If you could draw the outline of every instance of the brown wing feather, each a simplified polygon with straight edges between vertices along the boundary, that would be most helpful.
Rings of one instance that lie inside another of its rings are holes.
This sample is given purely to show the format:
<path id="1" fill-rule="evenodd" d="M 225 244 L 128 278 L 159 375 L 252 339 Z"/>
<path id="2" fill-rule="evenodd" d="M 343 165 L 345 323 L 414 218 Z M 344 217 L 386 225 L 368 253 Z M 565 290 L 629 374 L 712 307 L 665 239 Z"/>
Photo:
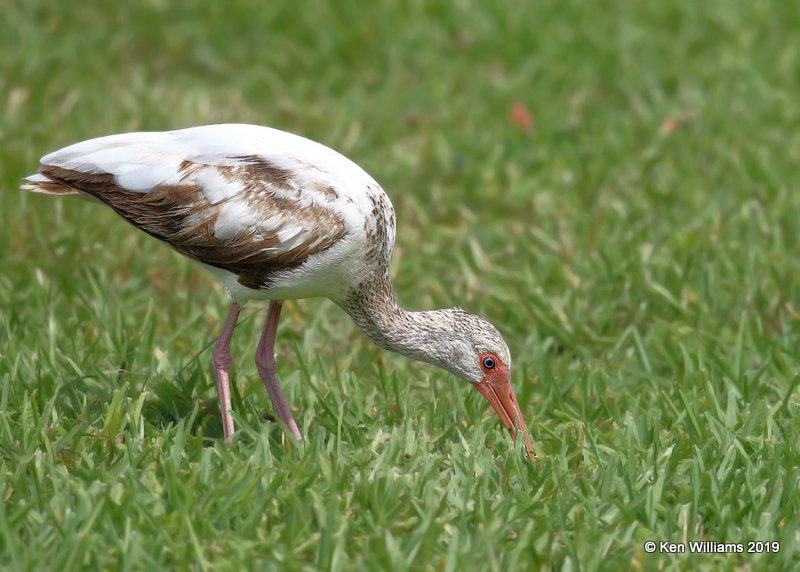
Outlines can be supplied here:
<path id="1" fill-rule="evenodd" d="M 316 201 L 307 201 L 301 206 L 300 202 L 286 197 L 292 193 L 315 192 L 326 199 L 333 198 L 329 187 L 299 189 L 292 181 L 292 172 L 271 164 L 260 157 L 246 156 L 236 166 L 225 165 L 221 166 L 183 161 L 179 167 L 186 182 L 175 185 L 158 185 L 146 193 L 131 191 L 119 186 L 111 173 L 89 173 L 43 164 L 39 171 L 57 185 L 87 193 L 105 203 L 133 225 L 168 244 L 182 254 L 209 265 L 224 269 L 238 275 L 238 281 L 244 286 L 256 289 L 269 287 L 275 272 L 291 270 L 300 266 L 311 256 L 329 248 L 346 234 L 345 224 L 336 213 Z M 225 201 L 213 204 L 206 198 L 200 185 L 190 175 L 200 169 L 215 169 L 228 180 L 242 186 L 240 199 L 257 212 L 263 212 L 265 218 L 276 212 L 283 212 L 294 227 L 301 226 L 304 232 L 304 240 L 290 248 L 282 248 L 277 229 L 267 232 L 256 226 L 243 226 L 240 232 L 229 238 L 218 238 L 215 233 L 215 225 Z"/>

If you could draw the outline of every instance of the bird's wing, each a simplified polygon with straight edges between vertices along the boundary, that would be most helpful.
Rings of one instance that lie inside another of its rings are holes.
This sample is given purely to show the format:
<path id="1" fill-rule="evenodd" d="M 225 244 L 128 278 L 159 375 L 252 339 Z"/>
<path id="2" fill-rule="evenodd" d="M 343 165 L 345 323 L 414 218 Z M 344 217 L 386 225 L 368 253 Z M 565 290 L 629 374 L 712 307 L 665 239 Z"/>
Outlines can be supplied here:
<path id="1" fill-rule="evenodd" d="M 328 249 L 347 233 L 345 222 L 334 205 L 343 199 L 341 172 L 337 177 L 316 164 L 294 158 L 299 152 L 295 149 L 290 156 L 280 147 L 234 144 L 226 147 L 224 140 L 210 138 L 202 131 L 192 133 L 178 132 L 136 133 L 113 136 L 82 142 L 44 157 L 38 173 L 28 178 L 26 189 L 53 194 L 85 193 L 105 203 L 132 224 L 168 244 L 181 253 L 202 262 L 237 274 L 239 282 L 250 288 L 268 287 L 273 272 L 297 268 L 310 256 Z M 327 157 L 328 162 L 337 163 L 335 158 Z"/>

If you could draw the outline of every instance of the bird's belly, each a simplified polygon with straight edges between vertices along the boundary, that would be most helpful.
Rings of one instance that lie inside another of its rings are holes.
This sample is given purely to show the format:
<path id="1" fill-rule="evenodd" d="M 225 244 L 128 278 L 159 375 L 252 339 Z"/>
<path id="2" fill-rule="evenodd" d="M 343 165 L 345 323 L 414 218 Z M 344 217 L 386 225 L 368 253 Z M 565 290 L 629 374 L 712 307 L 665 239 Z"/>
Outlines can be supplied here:
<path id="1" fill-rule="evenodd" d="M 352 242 L 343 240 L 327 250 L 311 256 L 299 267 L 289 270 L 275 272 L 270 278 L 269 284 L 264 287 L 256 289 L 245 286 L 238 281 L 239 276 L 233 272 L 201 263 L 200 265 L 221 282 L 234 301 L 241 302 L 256 300 L 274 299 L 278 300 L 317 297 L 325 297 L 335 300 L 342 298 L 370 272 L 361 248 Z"/>

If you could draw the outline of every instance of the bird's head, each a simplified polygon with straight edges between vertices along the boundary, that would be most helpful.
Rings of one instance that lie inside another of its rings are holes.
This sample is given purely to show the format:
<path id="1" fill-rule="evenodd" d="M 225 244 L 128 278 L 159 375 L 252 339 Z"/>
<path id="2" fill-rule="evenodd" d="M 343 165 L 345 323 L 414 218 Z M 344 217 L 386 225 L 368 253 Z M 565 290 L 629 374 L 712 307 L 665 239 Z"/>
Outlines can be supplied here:
<path id="1" fill-rule="evenodd" d="M 532 460 L 536 457 L 521 410 L 511 384 L 511 358 L 509 349 L 498 330 L 487 320 L 459 309 L 439 311 L 449 313 L 448 328 L 441 333 L 442 337 L 439 345 L 443 354 L 437 365 L 470 382 L 487 400 L 515 441 L 519 430 L 525 432 L 526 449 Z"/>

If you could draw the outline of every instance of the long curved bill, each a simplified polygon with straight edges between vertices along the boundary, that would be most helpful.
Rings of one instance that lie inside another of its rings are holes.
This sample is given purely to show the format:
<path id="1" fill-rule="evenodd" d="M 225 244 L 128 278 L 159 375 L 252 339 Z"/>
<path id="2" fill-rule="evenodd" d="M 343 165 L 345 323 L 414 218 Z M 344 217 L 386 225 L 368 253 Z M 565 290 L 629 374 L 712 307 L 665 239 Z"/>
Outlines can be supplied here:
<path id="1" fill-rule="evenodd" d="M 505 428 L 510 432 L 512 439 L 516 443 L 517 431 L 523 431 L 525 435 L 527 453 L 533 461 L 537 458 L 525 423 L 514 392 L 509 381 L 501 377 L 488 377 L 473 385 L 486 399 L 497 414 Z"/>

